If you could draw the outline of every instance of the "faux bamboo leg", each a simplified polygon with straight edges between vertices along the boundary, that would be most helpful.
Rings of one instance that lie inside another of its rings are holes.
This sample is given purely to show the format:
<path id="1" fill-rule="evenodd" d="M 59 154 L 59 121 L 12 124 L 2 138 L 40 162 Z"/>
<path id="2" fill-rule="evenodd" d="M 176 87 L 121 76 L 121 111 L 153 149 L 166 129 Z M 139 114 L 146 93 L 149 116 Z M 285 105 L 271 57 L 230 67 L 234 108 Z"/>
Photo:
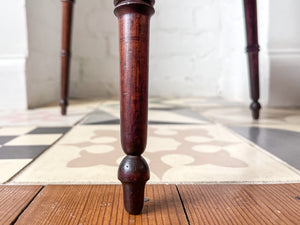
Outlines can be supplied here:
<path id="1" fill-rule="evenodd" d="M 252 111 L 252 115 L 253 119 L 259 119 L 259 111 L 261 107 L 259 101 L 258 103 L 259 97 L 259 61 L 258 56 L 259 50 L 257 26 L 257 11 L 256 0 L 244 0 L 245 17 L 247 36 L 247 48 L 249 65 L 250 85 L 252 102 L 250 106 Z"/>
<path id="2" fill-rule="evenodd" d="M 73 6 L 74 0 L 61 0 L 62 2 L 62 39 L 61 60 L 61 101 L 60 99 L 61 113 L 62 115 L 66 115 L 68 103 L 68 99 L 69 79 L 70 66 L 71 48 L 71 40 L 72 22 Z"/>
<path id="3" fill-rule="evenodd" d="M 120 164 L 118 174 L 118 178 L 122 183 L 125 209 L 131 214 L 138 214 L 142 211 L 144 199 L 144 191 L 145 185 L 149 177 L 149 169 L 147 164 L 141 155 L 145 151 L 147 136 L 147 132 L 148 90 L 148 76 L 149 42 L 149 28 L 150 18 L 154 11 L 153 6 L 154 0 L 118 0 L 114 2 L 116 7 L 114 12 L 119 21 L 120 48 L 121 88 L 121 136 L 122 148 L 127 155 Z"/>

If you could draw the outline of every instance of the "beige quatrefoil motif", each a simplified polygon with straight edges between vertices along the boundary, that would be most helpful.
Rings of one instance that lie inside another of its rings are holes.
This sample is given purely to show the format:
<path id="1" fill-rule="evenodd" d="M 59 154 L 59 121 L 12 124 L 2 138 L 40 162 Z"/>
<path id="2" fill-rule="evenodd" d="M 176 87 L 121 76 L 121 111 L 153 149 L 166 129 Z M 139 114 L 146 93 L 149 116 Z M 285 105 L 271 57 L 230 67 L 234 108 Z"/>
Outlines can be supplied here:
<path id="1" fill-rule="evenodd" d="M 197 166 L 209 164 L 221 167 L 243 168 L 248 166 L 246 162 L 232 156 L 225 150 L 229 146 L 237 143 L 233 141 L 229 141 L 219 140 L 204 128 L 196 128 L 191 129 L 187 127 L 183 129 L 176 129 L 171 127 L 165 128 L 157 128 L 149 126 L 149 132 L 148 145 L 147 149 L 143 155 L 148 159 L 149 166 L 152 172 L 159 177 L 162 178 L 165 172 L 171 168 L 181 166 Z M 82 167 L 90 167 L 98 165 L 118 166 L 118 159 L 123 158 L 124 154 L 121 149 L 119 134 L 119 131 L 115 130 L 108 130 L 98 129 L 93 131 L 93 135 L 88 140 L 76 143 L 65 144 L 63 145 L 73 146 L 81 149 L 79 157 L 72 160 L 67 163 L 67 167 L 75 168 Z M 180 160 L 183 164 L 178 163 Z M 100 149 L 108 149 L 104 151 Z"/>

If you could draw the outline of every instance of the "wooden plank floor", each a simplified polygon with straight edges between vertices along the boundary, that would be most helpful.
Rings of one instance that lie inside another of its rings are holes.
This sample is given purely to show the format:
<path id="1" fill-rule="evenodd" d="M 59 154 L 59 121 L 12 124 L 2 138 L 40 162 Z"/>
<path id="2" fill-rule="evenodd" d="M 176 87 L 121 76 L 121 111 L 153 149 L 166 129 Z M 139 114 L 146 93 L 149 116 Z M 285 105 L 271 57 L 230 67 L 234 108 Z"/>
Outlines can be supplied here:
<path id="1" fill-rule="evenodd" d="M 146 191 L 146 196 L 150 199 L 145 204 L 142 215 L 132 216 L 126 213 L 123 206 L 122 191 L 121 186 L 111 185 L 94 185 L 88 186 L 78 185 L 76 186 L 48 186 L 37 196 L 35 200 L 19 218 L 16 224 L 32 225 L 51 224 L 67 225 L 76 224 L 101 224 L 105 225 L 110 224 L 116 225 L 137 224 L 147 224 L 151 225 L 158 224 L 162 225 L 165 224 L 188 224 L 186 218 L 183 208 L 181 206 L 181 202 L 175 185 L 165 185 L 147 186 Z"/>
<path id="2" fill-rule="evenodd" d="M 41 190 L 42 186 L 0 186 L 0 223 L 1 225 L 6 224 L 12 224 L 17 218 L 24 209 L 34 198 L 37 193 Z"/>
<path id="3" fill-rule="evenodd" d="M 220 224 L 224 225 L 229 224 L 282 224 L 286 225 L 291 224 L 300 224 L 300 184 L 283 184 L 281 185 L 179 185 L 178 188 L 189 219 L 191 224 Z"/>
<path id="4" fill-rule="evenodd" d="M 146 196 L 150 199 L 145 204 L 142 214 L 137 216 L 128 215 L 123 208 L 121 185 L 50 185 L 43 188 L 39 186 L 0 186 L 0 224 L 22 224 L 26 225 L 43 224 L 65 225 L 74 224 L 111 224 L 115 225 L 140 224 L 162 225 L 191 224 L 262 224 L 300 224 L 300 184 L 281 184 L 277 185 L 176 185 L 147 185 Z"/>

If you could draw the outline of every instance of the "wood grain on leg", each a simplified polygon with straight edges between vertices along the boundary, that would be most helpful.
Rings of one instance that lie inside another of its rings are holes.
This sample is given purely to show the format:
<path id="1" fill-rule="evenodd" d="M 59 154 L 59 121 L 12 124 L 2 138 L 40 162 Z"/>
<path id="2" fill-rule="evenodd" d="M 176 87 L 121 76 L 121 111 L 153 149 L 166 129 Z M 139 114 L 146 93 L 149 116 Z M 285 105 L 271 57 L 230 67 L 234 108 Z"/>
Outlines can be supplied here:
<path id="1" fill-rule="evenodd" d="M 62 2 L 62 39 L 61 60 L 61 101 L 60 99 L 61 113 L 62 115 L 66 115 L 67 111 L 68 101 L 69 77 L 70 69 L 71 45 L 72 23 L 73 8 L 74 0 L 61 0 Z"/>
<path id="2" fill-rule="evenodd" d="M 40 190 L 43 186 L 10 186 L 6 185 L 4 186 L 0 186 L 0 224 L 3 225 L 7 224 L 11 224 L 16 220 L 19 215 L 24 209 L 31 201 Z"/>
<path id="3" fill-rule="evenodd" d="M 256 0 L 244 0 L 245 18 L 246 25 L 247 41 L 247 47 L 249 67 L 250 85 L 250 89 L 252 101 L 250 107 L 252 111 L 252 115 L 253 119 L 259 119 L 259 111 L 261 107 L 259 101 L 258 103 L 259 97 L 259 58 L 258 56 L 259 50 L 257 26 L 257 11 Z"/>
<path id="4" fill-rule="evenodd" d="M 116 7 L 114 11 L 119 20 L 120 50 L 121 86 L 121 136 L 122 148 L 127 155 L 121 163 L 119 168 L 118 177 L 123 184 L 124 200 L 124 204 L 127 211 L 132 214 L 139 214 L 143 209 L 144 190 L 145 184 L 149 178 L 149 169 L 147 164 L 141 155 L 145 151 L 147 137 L 148 85 L 148 70 L 149 48 L 149 30 L 150 18 L 154 11 L 153 6 L 154 0 L 116 0 L 114 3 Z"/>

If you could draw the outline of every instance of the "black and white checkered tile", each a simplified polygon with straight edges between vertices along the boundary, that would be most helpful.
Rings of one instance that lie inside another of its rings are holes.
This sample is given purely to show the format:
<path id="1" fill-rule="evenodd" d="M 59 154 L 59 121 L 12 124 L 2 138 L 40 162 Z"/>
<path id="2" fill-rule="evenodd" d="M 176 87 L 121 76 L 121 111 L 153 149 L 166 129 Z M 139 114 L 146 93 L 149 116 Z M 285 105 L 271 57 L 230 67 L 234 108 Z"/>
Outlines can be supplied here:
<path id="1" fill-rule="evenodd" d="M 2 127 L 0 130 L 0 182 L 2 183 L 17 173 L 29 163 L 33 160 L 52 145 L 67 132 L 72 128 L 70 127 Z"/>

